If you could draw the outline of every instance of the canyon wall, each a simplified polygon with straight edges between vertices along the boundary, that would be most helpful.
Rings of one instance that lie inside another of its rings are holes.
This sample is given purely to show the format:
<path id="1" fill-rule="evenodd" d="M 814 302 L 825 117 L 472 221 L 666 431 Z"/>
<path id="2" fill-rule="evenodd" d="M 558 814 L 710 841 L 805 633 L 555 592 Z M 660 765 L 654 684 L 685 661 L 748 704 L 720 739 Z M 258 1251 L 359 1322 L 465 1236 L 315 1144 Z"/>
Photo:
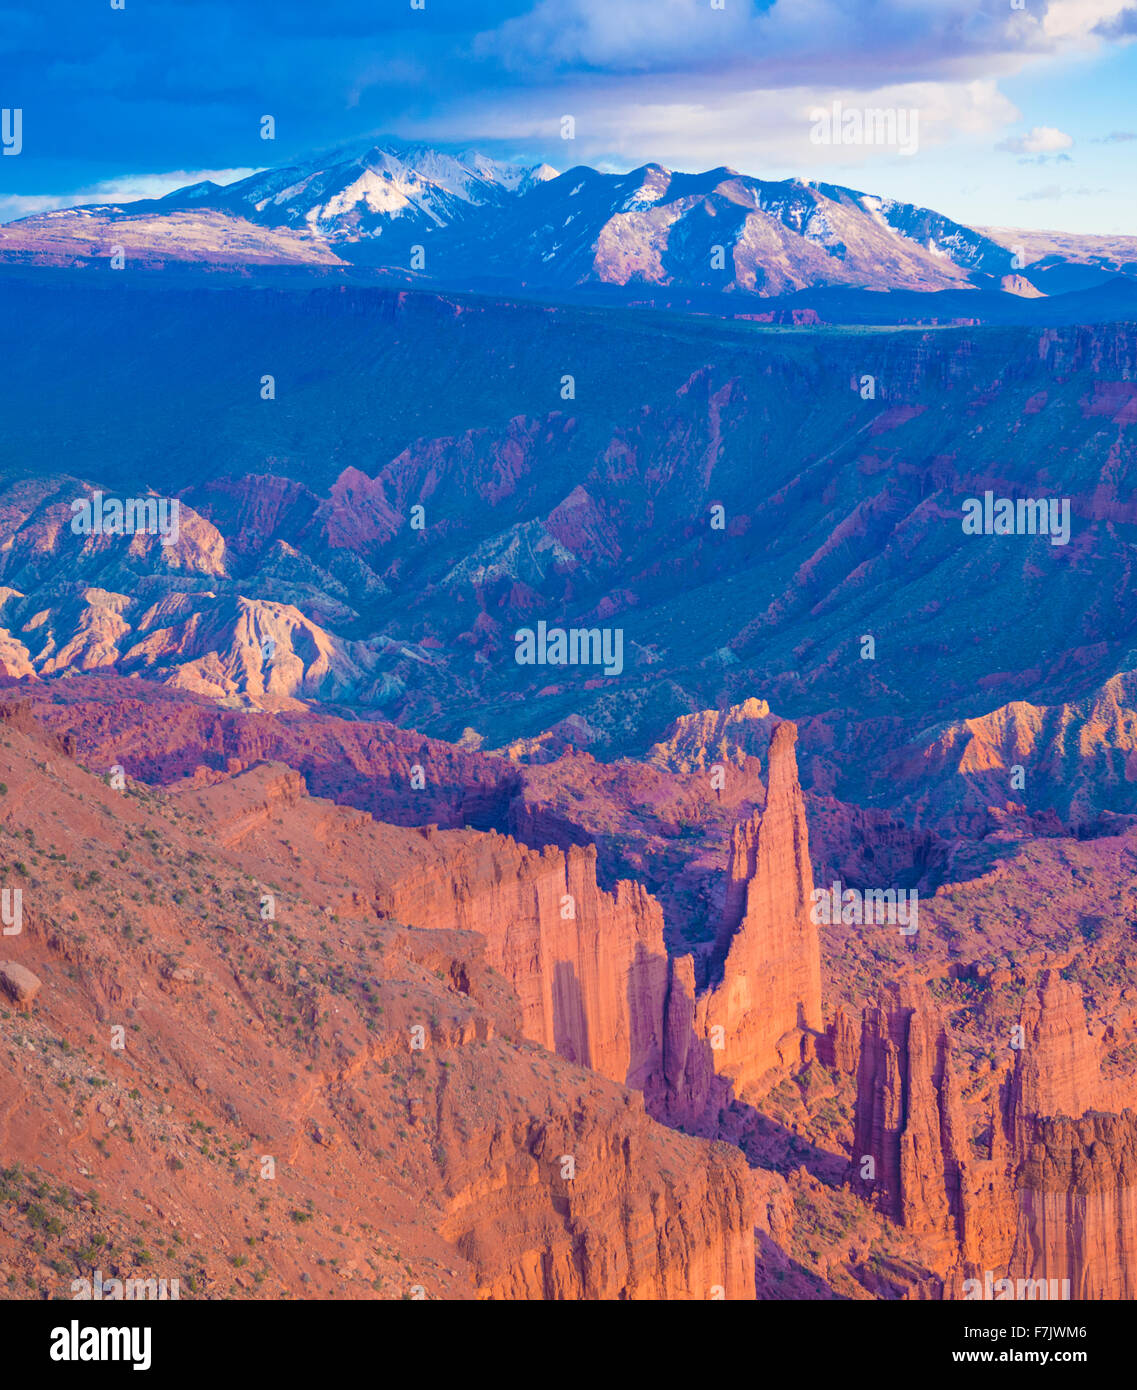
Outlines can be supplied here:
<path id="1" fill-rule="evenodd" d="M 881 1001 L 864 1010 L 856 1075 L 855 1140 L 849 1181 L 857 1191 L 900 1226 L 924 1237 L 939 1249 L 946 1298 L 966 1297 L 965 1280 L 1010 1279 L 1019 1297 L 1126 1298 L 1137 1296 L 1137 1113 L 1108 1113 L 1095 1107 L 1124 1099 L 1110 1094 L 1101 1077 L 1100 1044 L 1088 1030 L 1080 989 L 1050 970 L 1023 1003 L 1012 1067 L 989 1114 L 987 1154 L 972 1152 L 948 1030 L 918 986 L 890 984 Z M 853 1071 L 847 1018 L 832 1022 L 821 1054 L 840 1070 Z"/>
<path id="2" fill-rule="evenodd" d="M 1037 1118 L 1017 1179 L 1017 1221 L 1008 1274 L 1015 1279 L 1068 1281 L 1068 1296 L 1073 1299 L 1137 1299 L 1137 1115 L 1129 1110 L 1123 1114 L 1092 1113 L 1078 1118 Z"/>
<path id="3" fill-rule="evenodd" d="M 485 936 L 489 962 L 511 983 L 521 1001 L 523 1034 L 535 1042 L 610 1079 L 641 1088 L 662 1063 L 662 1029 L 668 973 L 661 908 L 639 884 L 624 880 L 609 894 L 596 884 L 596 850 L 592 847 L 529 849 L 493 832 L 479 836 L 427 830 L 424 838 L 445 847 L 446 854 L 376 890 L 376 907 L 386 915 L 422 927 L 459 927 Z"/>
<path id="4" fill-rule="evenodd" d="M 621 880 L 611 894 L 597 887 L 595 847 L 529 849 L 493 832 L 472 837 L 467 832 L 424 830 L 423 839 L 440 850 L 382 880 L 375 891 L 375 906 L 382 914 L 419 926 L 458 926 L 486 936 L 489 959 L 519 993 L 526 1036 L 600 1074 L 650 1092 L 672 1113 L 696 1114 L 723 1091 L 715 1076 L 740 1095 L 770 1073 L 807 1057 L 821 1022 L 819 942 L 809 915 L 812 882 L 805 817 L 794 752 L 796 728 L 785 721 L 773 732 L 764 809 L 737 827 L 732 838 L 726 904 L 707 988 L 696 991 L 696 963 L 690 956 L 667 960 L 660 904 L 637 883 Z"/>
<path id="5" fill-rule="evenodd" d="M 1078 1117 L 1105 1102 L 1100 1071 L 1100 1046 L 1088 1031 L 1081 990 L 1054 971 L 1048 971 L 1036 992 L 1025 1000 L 1020 1023 L 1021 1032 L 1007 1102 L 1007 1121 L 1016 1150 L 1022 1153 L 1030 1143 L 1036 1118 L 1059 1116 Z"/>
<path id="6" fill-rule="evenodd" d="M 950 1037 L 933 1010 L 917 1006 L 915 990 L 894 984 L 885 991 L 883 1002 L 864 1011 L 857 1078 L 853 1164 L 854 1180 L 866 1197 L 901 1226 L 913 1227 L 956 1241 L 961 1233 L 960 1181 L 964 1165 L 965 1136 L 957 1080 L 952 1066 Z"/>
<path id="7" fill-rule="evenodd" d="M 479 1296 L 497 1299 L 754 1299 L 754 1212 L 750 1173 L 742 1154 L 731 1146 L 679 1135 L 650 1120 L 637 1093 L 611 1097 L 595 1093 L 586 1097 L 569 1096 L 543 1113 L 505 1129 L 484 1130 L 468 1138 L 452 1181 L 451 1213 L 443 1229 L 461 1255 L 480 1271 Z"/>
<path id="8" fill-rule="evenodd" d="M 1088 1032 L 1081 990 L 1051 970 L 1023 1007 L 1021 1043 L 1004 1103 L 1003 1129 L 1012 1154 L 1016 1208 L 1015 1237 L 1007 1271 L 1015 1279 L 1068 1281 L 1070 1298 L 1137 1298 L 1137 1113 L 1122 1107 L 1126 1096 L 1112 1093 L 1101 1078 L 1101 1043 Z"/>

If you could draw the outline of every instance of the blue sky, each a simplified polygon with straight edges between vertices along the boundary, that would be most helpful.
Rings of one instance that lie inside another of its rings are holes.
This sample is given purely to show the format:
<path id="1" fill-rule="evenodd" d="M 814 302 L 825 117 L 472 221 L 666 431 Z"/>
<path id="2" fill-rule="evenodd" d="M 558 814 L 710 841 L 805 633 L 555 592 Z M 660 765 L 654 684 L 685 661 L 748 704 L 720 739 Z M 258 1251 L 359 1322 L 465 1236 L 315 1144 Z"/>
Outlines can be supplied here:
<path id="1" fill-rule="evenodd" d="M 0 220 L 71 203 L 153 195 L 201 177 L 227 180 L 374 132 L 564 167 L 582 163 L 623 170 L 651 160 L 690 171 L 725 164 L 762 177 L 822 179 L 924 204 L 969 223 L 1137 234 L 1137 0 L 980 0 L 426 0 L 418 11 L 407 0 L 140 0 L 36 0 L 0 2 L 0 105 L 23 112 L 23 150 L 0 160 Z M 851 107 L 918 113 L 918 142 L 910 155 L 888 145 L 822 144 L 810 139 L 816 111 Z M 268 113 L 276 120 L 276 140 L 260 140 L 260 119 Z M 575 117 L 575 139 L 560 138 L 564 115 Z"/>

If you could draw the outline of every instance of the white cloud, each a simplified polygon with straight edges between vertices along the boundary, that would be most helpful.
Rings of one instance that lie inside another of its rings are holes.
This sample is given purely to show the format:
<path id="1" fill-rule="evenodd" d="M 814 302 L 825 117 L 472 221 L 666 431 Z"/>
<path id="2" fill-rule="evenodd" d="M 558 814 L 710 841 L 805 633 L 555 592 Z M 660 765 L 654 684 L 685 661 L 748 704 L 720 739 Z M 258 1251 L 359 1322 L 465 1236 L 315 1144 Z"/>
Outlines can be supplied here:
<path id="1" fill-rule="evenodd" d="M 1086 186 L 1071 188 L 1065 188 L 1055 183 L 1020 195 L 1018 200 L 1027 202 L 1036 201 L 1055 201 L 1070 197 L 1090 197 L 1109 192 L 1105 189 L 1092 189 Z"/>
<path id="2" fill-rule="evenodd" d="M 1090 40 L 1095 38 L 1094 31 L 1120 17 L 1123 11 L 1132 6 L 1132 0 L 1050 0 L 1042 21 L 1044 32 L 1051 40 Z"/>
<path id="3" fill-rule="evenodd" d="M 88 204 L 128 203 L 136 200 L 158 198 L 181 187 L 203 181 L 225 184 L 237 181 L 261 170 L 251 168 L 217 170 L 179 171 L 157 174 L 147 174 L 106 180 L 68 194 L 50 195 L 18 195 L 0 196 L 0 224 L 40 213 Z"/>
<path id="4" fill-rule="evenodd" d="M 719 49 L 723 43 L 736 43 L 753 31 L 753 19 L 739 4 L 716 11 L 696 0 L 622 0 L 617 5 L 605 0 L 539 0 L 533 9 L 475 37 L 473 50 L 478 56 L 496 58 L 508 69 L 517 71 L 583 64 L 594 67 L 645 71 L 679 59 L 685 63 Z"/>
<path id="5" fill-rule="evenodd" d="M 1035 126 L 1023 136 L 1011 137 L 1000 142 L 995 148 L 1017 154 L 1040 155 L 1051 154 L 1070 148 L 1074 142 L 1070 135 L 1054 127 Z"/>
<path id="6" fill-rule="evenodd" d="M 720 91 L 713 82 L 686 82 L 683 101 L 675 100 L 673 83 L 660 79 L 635 83 L 634 94 L 618 84 L 579 106 L 552 91 L 529 100 L 481 108 L 429 122 L 404 132 L 413 139 L 461 140 L 472 125 L 487 139 L 543 147 L 558 139 L 561 115 L 576 116 L 576 140 L 564 143 L 564 156 L 552 161 L 561 169 L 588 162 L 635 167 L 648 157 L 676 170 L 699 171 L 725 164 L 758 176 L 779 176 L 778 169 L 793 173 L 874 166 L 897 159 L 897 150 L 885 145 L 817 145 L 810 140 L 811 112 L 840 100 L 846 108 L 902 108 L 918 110 L 920 150 L 962 139 L 987 140 L 1021 115 L 993 81 L 900 84 L 867 91 L 815 86 L 778 90 Z"/>
<path id="7" fill-rule="evenodd" d="M 1134 0 L 1050 0 L 1016 9 L 1003 0 L 777 0 L 761 6 L 730 0 L 718 11 L 706 0 L 537 0 L 531 8 L 474 37 L 471 50 L 477 57 L 495 59 L 505 70 L 541 81 L 553 72 L 589 69 L 610 75 L 658 72 L 715 72 L 730 85 L 744 71 L 767 87 L 798 85 L 804 72 L 825 73 L 848 80 L 858 71 L 870 87 L 901 71 L 930 80 L 950 78 L 965 62 L 976 75 L 1014 72 L 1029 59 L 1101 47 L 1108 29 Z"/>

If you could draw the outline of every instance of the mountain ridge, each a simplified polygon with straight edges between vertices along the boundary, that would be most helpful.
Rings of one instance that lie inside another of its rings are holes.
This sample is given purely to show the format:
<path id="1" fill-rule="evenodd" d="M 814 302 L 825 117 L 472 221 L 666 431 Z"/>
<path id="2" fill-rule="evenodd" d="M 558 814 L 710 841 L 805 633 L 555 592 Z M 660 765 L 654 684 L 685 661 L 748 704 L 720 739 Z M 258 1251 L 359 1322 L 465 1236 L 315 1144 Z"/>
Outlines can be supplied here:
<path id="1" fill-rule="evenodd" d="M 573 295 L 595 289 L 709 295 L 713 301 L 763 300 L 816 290 L 882 290 L 930 293 L 991 291 L 1012 297 L 1084 292 L 1137 274 L 1137 239 L 1107 238 L 1105 246 L 1069 236 L 969 227 L 929 208 L 823 181 L 762 179 L 722 165 L 700 172 L 675 171 L 651 161 L 623 174 L 577 165 L 565 170 L 500 161 L 470 150 L 455 155 L 426 145 L 369 137 L 223 185 L 202 180 L 153 199 L 79 206 L 25 217 L 0 228 L 0 264 L 79 264 L 97 260 L 118 243 L 128 261 L 188 265 L 348 267 L 381 272 L 413 284 Z"/>

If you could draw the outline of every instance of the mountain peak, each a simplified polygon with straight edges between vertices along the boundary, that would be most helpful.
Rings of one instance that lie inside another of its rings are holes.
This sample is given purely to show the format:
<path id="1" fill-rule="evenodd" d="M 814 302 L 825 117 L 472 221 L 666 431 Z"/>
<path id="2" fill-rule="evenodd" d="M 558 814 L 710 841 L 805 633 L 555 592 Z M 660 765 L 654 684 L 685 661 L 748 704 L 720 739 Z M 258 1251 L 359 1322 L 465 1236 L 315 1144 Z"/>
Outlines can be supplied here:
<path id="1" fill-rule="evenodd" d="M 424 232 L 436 232 L 464 218 L 472 208 L 500 206 L 505 199 L 558 176 L 549 165 L 529 166 L 496 160 L 475 150 L 455 153 L 383 136 L 370 136 L 329 148 L 309 158 L 257 173 L 225 187 L 205 182 L 174 191 L 161 200 L 163 212 L 173 208 L 211 209 L 264 225 L 302 230 L 334 242 L 361 242 L 390 233 L 393 226 L 418 241 Z"/>

